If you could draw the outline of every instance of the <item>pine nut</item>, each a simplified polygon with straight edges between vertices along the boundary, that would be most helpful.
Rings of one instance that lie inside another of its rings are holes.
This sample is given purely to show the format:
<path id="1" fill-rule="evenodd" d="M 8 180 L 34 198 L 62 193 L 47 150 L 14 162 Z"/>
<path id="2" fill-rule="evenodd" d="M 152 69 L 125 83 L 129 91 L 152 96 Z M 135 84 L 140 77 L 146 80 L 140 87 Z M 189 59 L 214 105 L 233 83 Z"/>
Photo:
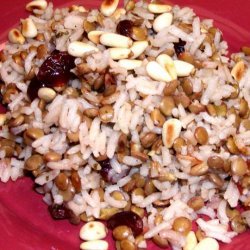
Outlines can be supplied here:
<path id="1" fill-rule="evenodd" d="M 128 70 L 134 70 L 136 68 L 141 67 L 142 63 L 142 61 L 140 60 L 124 59 L 120 60 L 119 59 L 118 65 L 119 63 L 119 66 L 124 68 Z"/>
<path id="2" fill-rule="evenodd" d="M 192 72 L 194 70 L 194 66 L 192 64 L 179 60 L 174 60 L 174 64 L 176 69 L 177 75 L 178 77 L 182 77 L 189 76 Z"/>
<path id="3" fill-rule="evenodd" d="M 4 125 L 7 118 L 6 114 L 0 114 L 0 126 L 3 126 Z"/>
<path id="4" fill-rule="evenodd" d="M 108 243 L 106 241 L 102 240 L 96 240 L 92 241 L 89 241 L 85 242 L 80 245 L 80 249 L 85 250 L 108 250 Z"/>
<path id="5" fill-rule="evenodd" d="M 217 241 L 215 239 L 211 238 L 205 238 L 199 242 L 193 250 L 219 250 L 219 245 Z"/>
<path id="6" fill-rule="evenodd" d="M 116 10 L 119 3 L 119 0 L 104 0 L 101 5 L 100 9 L 101 13 L 105 16 L 111 16 Z"/>
<path id="7" fill-rule="evenodd" d="M 146 70 L 149 76 L 153 79 L 157 81 L 161 81 L 168 82 L 172 80 L 171 77 L 165 69 L 158 63 L 154 61 L 152 61 L 148 63 L 146 67 Z"/>
<path id="8" fill-rule="evenodd" d="M 26 6 L 26 10 L 32 12 L 35 10 L 45 10 L 47 7 L 47 2 L 44 0 L 36 0 L 29 2 Z"/>
<path id="9" fill-rule="evenodd" d="M 183 250 L 192 250 L 196 247 L 197 243 L 197 239 L 195 233 L 192 231 L 190 231 L 187 236 L 186 238 L 186 242 L 184 246 Z"/>
<path id="10" fill-rule="evenodd" d="M 128 58 L 131 52 L 131 50 L 127 48 L 111 48 L 109 49 L 110 55 L 110 57 L 114 60 L 124 59 Z"/>
<path id="11" fill-rule="evenodd" d="M 78 5 L 73 5 L 70 7 L 70 11 L 78 11 L 82 13 L 83 13 L 87 12 L 86 8 L 84 6 Z"/>
<path id="12" fill-rule="evenodd" d="M 153 25 L 153 29 L 157 32 L 159 32 L 163 29 L 170 26 L 172 24 L 173 18 L 173 14 L 171 13 L 164 13 L 155 18 Z"/>
<path id="13" fill-rule="evenodd" d="M 21 33 L 18 29 L 13 29 L 9 31 L 8 37 L 9 41 L 16 44 L 24 44 L 25 40 L 24 36 Z"/>
<path id="14" fill-rule="evenodd" d="M 56 97 L 56 93 L 52 88 L 44 87 L 42 89 L 41 87 L 38 91 L 38 97 L 46 102 L 50 102 Z"/>
<path id="15" fill-rule="evenodd" d="M 172 10 L 172 6 L 164 4 L 150 3 L 148 6 L 148 10 L 152 13 L 156 14 L 160 14 L 166 12 L 168 12 Z"/>
<path id="16" fill-rule="evenodd" d="M 132 46 L 130 48 L 133 54 L 132 59 L 134 59 L 138 57 L 145 51 L 148 46 L 148 41 L 137 41 L 135 42 L 134 42 Z"/>
<path id="17" fill-rule="evenodd" d="M 100 43 L 104 45 L 109 47 L 124 48 L 129 48 L 132 44 L 133 43 L 131 39 L 128 37 L 121 35 L 113 33 L 105 33 L 101 35 L 100 39 Z"/>
<path id="18" fill-rule="evenodd" d="M 120 8 L 116 9 L 116 11 L 112 14 L 111 18 L 114 18 L 116 20 L 120 19 L 121 16 L 126 14 L 126 10 L 123 8 Z"/>
<path id="19" fill-rule="evenodd" d="M 93 52 L 97 52 L 98 50 L 98 48 L 89 44 L 77 41 L 73 41 L 75 42 L 70 43 L 68 47 L 68 53 L 73 56 L 76 57 L 83 57 L 86 53 Z"/>
<path id="20" fill-rule="evenodd" d="M 100 222 L 96 221 L 86 223 L 81 229 L 80 232 L 80 238 L 86 241 L 92 241 L 104 239 L 107 235 L 107 230 L 104 224 Z"/>
<path id="21" fill-rule="evenodd" d="M 163 126 L 162 133 L 163 144 L 168 148 L 171 148 L 173 144 L 175 139 L 178 137 L 179 137 L 181 130 L 182 126 L 180 121 L 178 119 L 174 119 L 174 118 L 166 121 Z"/>
<path id="22" fill-rule="evenodd" d="M 38 32 L 36 27 L 32 19 L 28 18 L 26 19 L 25 19 L 21 21 L 22 25 L 22 35 L 27 38 L 33 38 L 37 36 Z"/>
<path id="23" fill-rule="evenodd" d="M 100 42 L 100 36 L 105 33 L 104 31 L 94 30 L 95 31 L 90 31 L 88 34 L 88 39 L 92 42 L 96 44 L 99 44 Z"/>
<path id="24" fill-rule="evenodd" d="M 171 76 L 172 80 L 176 80 L 177 78 L 177 74 L 174 63 L 173 59 L 168 55 L 166 54 L 163 54 L 159 55 L 156 59 L 156 60 L 162 67 L 166 69 L 170 76 Z"/>

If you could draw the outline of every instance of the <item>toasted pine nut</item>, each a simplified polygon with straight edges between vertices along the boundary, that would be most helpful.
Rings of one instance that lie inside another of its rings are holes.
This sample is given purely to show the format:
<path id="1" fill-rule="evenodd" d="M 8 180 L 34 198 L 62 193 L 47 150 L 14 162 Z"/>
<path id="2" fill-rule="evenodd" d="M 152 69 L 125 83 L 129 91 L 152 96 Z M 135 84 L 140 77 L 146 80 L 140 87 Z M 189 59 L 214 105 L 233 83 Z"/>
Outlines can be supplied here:
<path id="1" fill-rule="evenodd" d="M 152 61 L 147 64 L 146 69 L 147 72 L 150 77 L 155 80 L 160 81 L 168 82 L 172 80 L 172 79 L 168 72 L 158 63 L 154 61 Z"/>
<path id="2" fill-rule="evenodd" d="M 156 59 L 156 60 L 160 65 L 166 69 L 170 76 L 171 76 L 172 80 L 176 80 L 177 78 L 177 74 L 174 64 L 174 62 L 170 56 L 166 54 L 163 54 L 159 55 Z"/>
<path id="3" fill-rule="evenodd" d="M 244 62 L 242 61 L 240 61 L 236 63 L 233 68 L 231 72 L 231 74 L 235 80 L 239 82 L 243 76 L 245 72 L 246 68 Z"/>
<path id="4" fill-rule="evenodd" d="M 22 35 L 27 38 L 33 38 L 37 36 L 38 32 L 36 27 L 32 19 L 30 18 L 26 18 L 28 19 L 25 19 L 21 21 L 22 25 Z"/>
<path id="5" fill-rule="evenodd" d="M 105 33 L 104 31 L 94 30 L 95 31 L 90 31 L 88 34 L 88 39 L 94 43 L 97 44 L 101 43 L 100 42 L 100 36 Z"/>
<path id="6" fill-rule="evenodd" d="M 129 48 L 132 44 L 132 40 L 128 37 L 121 35 L 113 33 L 105 33 L 101 35 L 100 40 L 101 44 L 102 44 L 109 47 L 124 48 Z"/>
<path id="7" fill-rule="evenodd" d="M 120 60 L 119 59 L 118 65 L 119 63 L 119 66 L 124 68 L 128 70 L 134 70 L 136 68 L 140 67 L 142 65 L 142 61 L 140 60 L 124 59 Z"/>
<path id="8" fill-rule="evenodd" d="M 84 54 L 91 52 L 97 52 L 98 50 L 98 48 L 92 45 L 85 43 L 77 41 L 73 41 L 75 42 L 71 42 L 68 47 L 68 53 L 73 56 L 77 57 L 81 57 L 85 55 Z"/>
<path id="9" fill-rule="evenodd" d="M 155 18 L 153 25 L 154 30 L 157 32 L 158 32 L 165 28 L 170 26 L 172 24 L 173 18 L 173 14 L 171 13 L 164 13 Z"/>
<path id="10" fill-rule="evenodd" d="M 171 118 L 164 123 L 162 131 L 162 135 L 163 143 L 167 148 L 171 148 L 174 142 L 174 140 L 178 137 L 179 137 L 181 130 L 182 126 L 181 122 L 177 119 Z"/>
<path id="11" fill-rule="evenodd" d="M 29 2 L 26 6 L 26 10 L 32 12 L 35 10 L 45 10 L 47 8 L 47 4 L 46 0 L 36 0 Z"/>
<path id="12" fill-rule="evenodd" d="M 80 249 L 85 250 L 108 250 L 108 243 L 106 241 L 102 240 L 92 240 L 94 241 L 89 241 L 85 242 L 80 245 Z"/>
<path id="13" fill-rule="evenodd" d="M 24 44 L 25 40 L 24 36 L 21 33 L 18 29 L 13 29 L 9 31 L 8 37 L 9 41 L 16 44 Z"/>
<path id="14" fill-rule="evenodd" d="M 111 16 L 115 11 L 116 10 L 119 3 L 119 0 L 104 0 L 101 5 L 100 9 L 101 13 L 105 16 Z"/>
<path id="15" fill-rule="evenodd" d="M 80 232 L 80 238 L 87 241 L 100 240 L 106 237 L 107 235 L 107 230 L 104 224 L 100 222 L 96 221 L 92 221 L 94 222 L 89 222 L 84 225 L 81 229 Z"/>
<path id="16" fill-rule="evenodd" d="M 135 42 L 134 42 L 132 46 L 130 48 L 133 54 L 132 59 L 134 59 L 138 57 L 145 51 L 148 46 L 148 41 L 137 41 Z"/>
<path id="17" fill-rule="evenodd" d="M 124 59 L 128 58 L 131 52 L 131 50 L 127 48 L 111 48 L 109 49 L 110 55 L 110 57 L 114 60 Z"/>
<path id="18" fill-rule="evenodd" d="M 192 64 L 179 60 L 174 60 L 174 64 L 176 69 L 177 75 L 178 77 L 182 77 L 189 76 L 192 72 L 194 70 L 194 66 Z"/>
<path id="19" fill-rule="evenodd" d="M 164 4 L 150 3 L 148 6 L 148 10 L 152 13 L 158 14 L 171 11 L 172 10 L 172 6 Z"/>

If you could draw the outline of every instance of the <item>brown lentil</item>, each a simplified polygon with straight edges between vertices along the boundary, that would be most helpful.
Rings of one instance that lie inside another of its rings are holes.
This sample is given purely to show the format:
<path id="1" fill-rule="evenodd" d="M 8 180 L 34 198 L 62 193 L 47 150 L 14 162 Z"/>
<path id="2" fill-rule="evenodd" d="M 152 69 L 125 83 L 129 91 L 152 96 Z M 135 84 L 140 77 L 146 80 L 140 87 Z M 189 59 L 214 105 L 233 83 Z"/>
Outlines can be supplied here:
<path id="1" fill-rule="evenodd" d="M 181 85 L 183 90 L 186 95 L 191 95 L 193 92 L 193 87 L 192 83 L 189 78 L 185 78 Z"/>
<path id="2" fill-rule="evenodd" d="M 119 212 L 121 211 L 117 208 L 112 207 L 110 208 L 101 208 L 100 212 L 100 216 L 99 219 L 103 220 L 107 220 L 111 218 L 114 215 Z"/>
<path id="3" fill-rule="evenodd" d="M 180 84 L 178 80 L 173 80 L 175 81 L 172 81 L 167 84 L 166 85 L 163 92 L 165 96 L 169 96 L 173 95 L 176 90 L 178 85 Z"/>
<path id="4" fill-rule="evenodd" d="M 233 137 L 229 137 L 227 140 L 226 144 L 227 148 L 228 149 L 230 153 L 235 154 L 239 154 L 239 151 L 237 146 L 236 145 Z"/>
<path id="5" fill-rule="evenodd" d="M 152 180 L 148 180 L 148 182 L 147 180 L 144 188 L 145 194 L 147 196 L 155 192 L 156 192 L 156 187 L 154 185 Z"/>
<path id="6" fill-rule="evenodd" d="M 189 199 L 188 203 L 187 203 L 189 207 L 190 207 L 195 211 L 197 211 L 201 209 L 205 205 L 204 200 L 201 196 L 194 196 L 196 197 L 191 197 L 193 198 Z"/>
<path id="7" fill-rule="evenodd" d="M 175 219 L 173 223 L 173 230 L 175 231 L 183 234 L 186 235 L 191 231 L 192 227 L 192 223 L 188 218 L 184 217 L 179 217 Z"/>
<path id="8" fill-rule="evenodd" d="M 160 108 L 159 106 L 161 112 L 166 116 L 170 116 L 172 113 L 173 108 L 175 107 L 175 103 L 173 97 L 169 96 L 164 96 L 160 104 Z"/>
<path id="9" fill-rule="evenodd" d="M 231 165 L 231 170 L 232 174 L 239 176 L 244 176 L 246 174 L 248 167 L 247 163 L 246 162 L 243 158 L 239 157 L 237 159 L 233 160 L 232 164 Z"/>
<path id="10" fill-rule="evenodd" d="M 209 173 L 208 175 L 208 179 L 212 182 L 218 187 L 220 188 L 223 187 L 224 183 L 224 180 L 217 174 L 213 173 Z"/>
<path id="11" fill-rule="evenodd" d="M 167 239 L 166 238 L 162 238 L 161 236 L 157 234 L 158 235 L 155 235 L 152 239 L 153 242 L 159 247 L 164 249 L 169 247 L 169 244 Z"/>
<path id="12" fill-rule="evenodd" d="M 136 250 L 136 248 L 135 244 L 131 241 L 127 239 L 125 239 L 121 241 L 120 244 L 121 250 Z"/>
<path id="13" fill-rule="evenodd" d="M 99 116 L 102 122 L 106 123 L 111 122 L 114 116 L 114 111 L 112 106 L 110 105 L 105 105 L 99 109 Z"/>
<path id="14" fill-rule="evenodd" d="M 238 215 L 234 217 L 231 222 L 231 226 L 232 230 L 238 233 L 242 233 L 246 231 L 247 229 L 246 223 L 242 217 L 243 216 Z"/>
<path id="15" fill-rule="evenodd" d="M 207 161 L 207 164 L 210 168 L 218 170 L 222 170 L 224 167 L 224 161 L 221 157 L 217 156 L 210 156 Z"/>
<path id="16" fill-rule="evenodd" d="M 44 154 L 44 156 L 43 156 L 45 161 L 50 162 L 56 162 L 60 160 L 61 160 L 61 155 L 56 152 L 52 151 L 49 152 Z"/>
<path id="17" fill-rule="evenodd" d="M 227 217 L 231 220 L 233 220 L 234 217 L 239 216 L 240 216 L 240 212 L 236 209 L 231 209 L 228 205 L 226 208 L 226 213 Z"/>
<path id="18" fill-rule="evenodd" d="M 70 179 L 71 179 L 72 186 L 75 188 L 76 193 L 82 192 L 81 191 L 81 180 L 79 175 L 77 171 L 72 171 Z"/>
<path id="19" fill-rule="evenodd" d="M 43 160 L 42 156 L 37 154 L 35 154 L 31 156 L 26 160 L 24 168 L 29 171 L 31 171 L 39 169 L 43 164 L 44 163 Z"/>
<path id="20" fill-rule="evenodd" d="M 132 231 L 131 228 L 127 227 L 129 226 L 122 225 L 120 226 L 119 226 L 114 229 L 113 230 L 113 236 L 115 239 L 116 240 L 121 241 L 128 238 L 128 237 L 132 235 Z"/>
<path id="21" fill-rule="evenodd" d="M 46 54 L 47 56 L 48 51 L 47 47 L 43 44 L 43 45 L 38 46 L 37 51 L 37 58 L 40 59 L 45 58 Z"/>
<path id="22" fill-rule="evenodd" d="M 151 113 L 150 115 L 153 122 L 155 126 L 162 127 L 166 119 L 165 118 L 161 113 L 159 109 L 154 109 Z"/>
<path id="23" fill-rule="evenodd" d="M 201 164 L 198 164 L 192 167 L 190 171 L 190 175 L 195 176 L 200 176 L 204 175 L 208 172 L 208 168 L 207 164 L 203 163 L 199 163 Z"/>
<path id="24" fill-rule="evenodd" d="M 203 127 L 197 127 L 195 130 L 194 134 L 195 138 L 199 144 L 204 145 L 208 142 L 208 135 L 207 130 Z"/>
<path id="25" fill-rule="evenodd" d="M 135 27 L 135 25 L 132 29 L 132 33 L 131 36 L 134 40 L 138 41 L 142 41 L 147 39 L 147 30 L 143 28 L 139 27 Z"/>
<path id="26" fill-rule="evenodd" d="M 67 133 L 67 137 L 71 143 L 75 143 L 79 142 L 79 132 L 74 132 L 68 131 Z"/>
<path id="27" fill-rule="evenodd" d="M 248 103 L 245 99 L 241 99 L 240 101 L 239 114 L 240 117 L 244 117 L 248 114 L 249 110 Z"/>
<path id="28" fill-rule="evenodd" d="M 69 180 L 66 174 L 62 172 L 56 177 L 55 182 L 55 183 L 59 190 L 66 191 L 69 185 Z"/>
<path id="29" fill-rule="evenodd" d="M 179 137 L 175 139 L 173 145 L 173 147 L 176 152 L 177 153 L 181 153 L 182 147 L 185 146 L 186 146 L 186 142 L 185 139 L 184 139 L 180 137 Z"/>
<path id="30" fill-rule="evenodd" d="M 144 148 L 150 148 L 156 140 L 157 139 L 157 135 L 156 134 L 152 132 L 149 132 L 147 133 L 140 139 L 141 143 Z"/>

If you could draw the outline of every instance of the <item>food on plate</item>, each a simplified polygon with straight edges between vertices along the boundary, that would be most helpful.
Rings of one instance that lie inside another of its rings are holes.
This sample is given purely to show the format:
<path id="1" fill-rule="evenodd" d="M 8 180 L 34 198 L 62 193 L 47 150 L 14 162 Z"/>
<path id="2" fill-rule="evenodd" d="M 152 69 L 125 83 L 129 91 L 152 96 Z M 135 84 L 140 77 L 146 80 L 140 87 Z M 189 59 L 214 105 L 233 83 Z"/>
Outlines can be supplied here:
<path id="1" fill-rule="evenodd" d="M 36 0 L 26 4 L 26 9 L 31 12 L 29 17 L 22 19 L 19 26 L 9 31 L 8 40 L 0 54 L 1 100 L 7 112 L 0 115 L 0 178 L 3 183 L 24 176 L 30 176 L 34 181 L 36 191 L 42 195 L 54 220 L 67 219 L 73 224 L 86 223 L 80 230 L 81 249 L 96 250 L 110 249 L 105 238 L 110 228 L 118 250 L 146 249 L 150 238 L 158 247 L 188 250 L 219 249 L 218 241 L 230 243 L 233 237 L 247 230 L 250 224 L 250 173 L 249 169 L 250 141 L 250 47 L 243 47 L 241 52 L 228 56 L 228 48 L 220 30 L 213 26 L 213 20 L 201 19 L 189 8 L 165 3 L 127 0 L 122 8 L 117 0 L 104 0 L 98 9 L 87 9 L 83 6 L 73 5 L 69 7 L 53 10 L 53 4 L 44 0 Z"/>

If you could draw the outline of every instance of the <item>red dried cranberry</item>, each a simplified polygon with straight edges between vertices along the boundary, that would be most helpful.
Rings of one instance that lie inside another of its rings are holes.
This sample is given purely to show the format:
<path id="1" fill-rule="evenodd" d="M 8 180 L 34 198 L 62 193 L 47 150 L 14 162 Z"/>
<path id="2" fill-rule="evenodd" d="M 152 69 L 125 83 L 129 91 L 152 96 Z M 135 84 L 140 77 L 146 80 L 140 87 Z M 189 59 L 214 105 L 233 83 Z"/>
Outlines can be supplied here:
<path id="1" fill-rule="evenodd" d="M 32 101 L 36 98 L 38 97 L 38 92 L 39 88 L 46 86 L 45 84 L 37 79 L 37 77 L 34 77 L 31 81 L 28 87 L 27 92 L 28 95 L 31 101 Z"/>
<path id="2" fill-rule="evenodd" d="M 108 228 L 112 230 L 117 227 L 123 225 L 130 227 L 134 235 L 135 236 L 136 236 L 140 235 L 143 231 L 143 222 L 141 218 L 138 215 L 131 211 L 123 211 L 112 216 L 107 222 L 107 224 Z"/>
<path id="3" fill-rule="evenodd" d="M 61 87 L 65 85 L 69 81 L 73 74 L 69 71 L 75 67 L 74 59 L 76 59 L 70 55 L 66 52 L 54 51 L 43 63 L 40 68 L 37 77 L 39 81 L 44 82 L 47 86 L 56 87 Z"/>
<path id="4" fill-rule="evenodd" d="M 104 160 L 99 162 L 99 163 L 101 166 L 100 174 L 105 181 L 108 182 L 111 180 L 110 172 L 112 169 L 110 162 L 110 160 L 108 159 Z"/>
<path id="5" fill-rule="evenodd" d="M 70 218 L 70 210 L 67 208 L 66 208 L 64 204 L 60 205 L 56 204 L 53 204 L 48 207 L 50 213 L 53 219 L 57 220 L 61 220 Z"/>
<path id="6" fill-rule="evenodd" d="M 132 34 L 133 26 L 133 22 L 129 20 L 123 20 L 119 22 L 116 28 L 116 32 L 119 34 L 123 35 L 124 36 L 130 37 Z"/>
<path id="7" fill-rule="evenodd" d="M 181 53 L 185 52 L 185 47 L 184 47 L 186 44 L 186 42 L 180 39 L 179 38 L 179 42 L 175 43 L 174 42 L 174 47 L 176 55 L 179 56 Z"/>

